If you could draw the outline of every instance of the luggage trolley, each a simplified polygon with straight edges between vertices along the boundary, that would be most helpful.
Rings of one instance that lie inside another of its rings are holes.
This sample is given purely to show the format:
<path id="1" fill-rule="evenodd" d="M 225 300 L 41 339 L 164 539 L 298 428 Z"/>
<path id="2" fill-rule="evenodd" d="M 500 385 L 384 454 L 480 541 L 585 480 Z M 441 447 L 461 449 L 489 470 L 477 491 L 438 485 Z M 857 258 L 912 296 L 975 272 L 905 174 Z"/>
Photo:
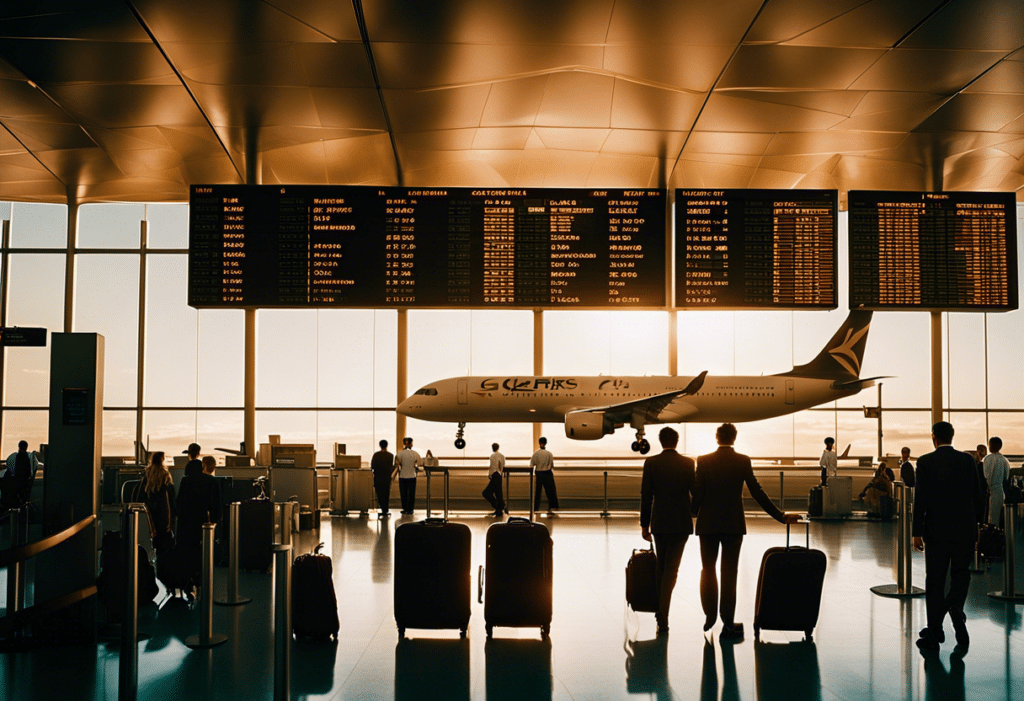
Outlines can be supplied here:
<path id="1" fill-rule="evenodd" d="M 535 516 L 534 507 L 534 482 L 535 470 L 533 466 L 527 466 L 523 467 L 506 465 L 503 471 L 505 479 L 505 495 L 506 509 L 510 510 L 509 505 L 511 504 L 510 483 L 510 476 L 514 474 L 529 474 L 529 491 L 528 496 L 530 513 L 529 518 L 532 522 Z"/>

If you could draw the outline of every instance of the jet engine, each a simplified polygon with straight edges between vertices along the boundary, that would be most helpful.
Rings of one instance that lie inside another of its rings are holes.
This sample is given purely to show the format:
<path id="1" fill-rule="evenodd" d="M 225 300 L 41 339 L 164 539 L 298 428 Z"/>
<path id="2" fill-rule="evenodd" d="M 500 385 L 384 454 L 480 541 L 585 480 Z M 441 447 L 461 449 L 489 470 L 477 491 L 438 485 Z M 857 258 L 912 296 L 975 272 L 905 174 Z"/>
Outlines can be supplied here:
<path id="1" fill-rule="evenodd" d="M 567 437 L 576 440 L 597 440 L 614 432 L 614 427 L 610 420 L 606 419 L 603 412 L 575 412 L 565 415 L 565 432 Z"/>

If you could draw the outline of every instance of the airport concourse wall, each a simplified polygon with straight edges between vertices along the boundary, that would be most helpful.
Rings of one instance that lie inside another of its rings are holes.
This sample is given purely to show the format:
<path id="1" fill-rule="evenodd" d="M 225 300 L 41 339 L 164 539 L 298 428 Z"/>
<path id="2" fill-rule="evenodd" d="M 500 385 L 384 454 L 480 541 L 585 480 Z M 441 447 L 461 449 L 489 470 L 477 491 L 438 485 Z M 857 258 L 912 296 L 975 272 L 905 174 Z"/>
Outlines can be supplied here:
<path id="1" fill-rule="evenodd" d="M 7 325 L 63 330 L 67 300 L 71 299 L 71 331 L 102 333 L 106 339 L 104 455 L 132 455 L 137 439 L 171 456 L 195 440 L 207 450 L 238 447 L 242 434 L 244 312 L 237 310 L 196 310 L 186 305 L 188 206 L 184 204 L 93 204 L 80 207 L 77 241 L 69 247 L 66 206 L 0 201 L 0 220 L 10 221 L 10 244 L 3 248 L 6 295 L 1 301 Z M 271 310 L 257 313 L 257 437 L 278 434 L 289 443 L 315 443 L 321 460 L 329 460 L 335 441 L 367 460 L 381 438 L 394 442 L 398 399 L 398 312 L 394 310 Z M 1024 312 L 997 314 L 943 314 L 944 405 L 957 430 L 956 445 L 970 449 L 990 435 L 1002 435 L 1008 454 L 1024 454 L 1024 368 L 1018 361 L 1024 342 Z M 830 312 L 678 312 L 676 345 L 679 374 L 772 374 L 810 360 L 846 315 L 846 212 L 839 219 L 840 308 Z M 439 311 L 408 311 L 407 394 L 435 379 L 468 374 L 510 377 L 534 374 L 534 313 L 528 310 Z M 667 374 L 669 367 L 669 315 L 667 311 L 601 312 L 543 311 L 543 374 L 559 376 Z M 861 376 L 888 376 L 882 387 L 884 453 L 896 453 L 906 444 L 915 456 L 929 450 L 930 358 L 928 313 L 875 313 Z M 864 417 L 862 407 L 878 403 L 877 389 L 871 388 L 838 404 L 741 426 L 736 448 L 751 455 L 812 457 L 820 453 L 823 437 L 831 435 L 854 455 L 873 456 L 878 452 L 878 421 Z M 22 438 L 34 446 L 46 442 L 50 348 L 5 349 L 0 451 L 8 455 Z M 530 424 L 468 424 L 466 455 L 485 455 L 495 440 L 508 455 L 527 455 L 535 448 Z M 628 456 L 633 436 L 628 427 L 593 443 L 568 440 L 560 423 L 542 425 L 558 464 L 559 457 Z M 455 425 L 408 420 L 406 430 L 422 454 L 452 455 Z M 695 455 L 714 449 L 714 425 L 680 426 L 682 451 Z M 1018 204 L 1018 231 L 1024 230 L 1024 207 Z M 646 435 L 657 451 L 657 425 Z"/>

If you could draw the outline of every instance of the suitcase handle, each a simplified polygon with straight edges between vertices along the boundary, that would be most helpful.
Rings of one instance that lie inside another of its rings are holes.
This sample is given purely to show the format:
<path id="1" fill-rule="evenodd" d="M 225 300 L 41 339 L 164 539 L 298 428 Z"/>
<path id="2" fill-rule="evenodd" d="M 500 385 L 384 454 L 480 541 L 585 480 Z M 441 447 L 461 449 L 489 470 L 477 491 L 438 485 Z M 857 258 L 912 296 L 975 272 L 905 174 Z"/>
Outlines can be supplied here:
<path id="1" fill-rule="evenodd" d="M 447 521 L 443 518 L 432 517 L 424 519 L 423 523 L 429 526 L 437 526 L 444 525 Z"/>
<path id="2" fill-rule="evenodd" d="M 480 565 L 478 569 L 478 603 L 483 604 L 484 566 Z"/>
<path id="3" fill-rule="evenodd" d="M 313 554 L 316 555 L 320 555 L 325 546 L 325 542 L 320 542 L 314 549 Z"/>
<path id="4" fill-rule="evenodd" d="M 809 528 L 810 520 L 806 518 L 796 522 L 799 523 L 803 523 L 805 527 L 806 548 L 809 549 Z M 788 522 L 786 525 L 786 547 L 789 548 L 790 546 L 790 525 Z"/>
<path id="5" fill-rule="evenodd" d="M 522 517 L 510 516 L 507 522 L 509 524 L 517 524 L 521 525 L 534 523 L 530 519 Z"/>

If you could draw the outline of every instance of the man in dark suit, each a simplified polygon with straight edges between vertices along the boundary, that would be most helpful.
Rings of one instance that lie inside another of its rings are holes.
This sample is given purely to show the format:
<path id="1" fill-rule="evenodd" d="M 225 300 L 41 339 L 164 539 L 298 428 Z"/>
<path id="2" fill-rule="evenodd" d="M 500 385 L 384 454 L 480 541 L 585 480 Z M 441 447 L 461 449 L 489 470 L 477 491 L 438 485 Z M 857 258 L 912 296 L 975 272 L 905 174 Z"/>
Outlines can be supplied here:
<path id="1" fill-rule="evenodd" d="M 379 518 L 387 518 L 389 514 L 389 508 L 391 484 L 395 470 L 395 456 L 387 450 L 388 440 L 381 439 L 379 443 L 380 450 L 374 453 L 371 459 L 370 467 L 373 474 L 374 487 L 380 511 Z"/>
<path id="2" fill-rule="evenodd" d="M 641 526 L 643 538 L 649 542 L 653 539 L 657 558 L 657 577 L 659 609 L 656 615 L 659 636 L 668 633 L 668 618 L 672 593 L 676 582 L 678 569 L 688 536 L 693 532 L 690 497 L 694 482 L 695 462 L 677 452 L 678 434 L 673 428 L 665 427 L 658 434 L 664 452 L 646 459 L 643 470 L 641 492 Z"/>
<path id="3" fill-rule="evenodd" d="M 772 503 L 753 474 L 750 458 L 732 449 L 738 432 L 733 424 L 727 423 L 717 428 L 716 437 L 719 447 L 716 452 L 698 458 L 693 492 L 692 509 L 697 515 L 695 532 L 700 538 L 702 569 L 700 584 L 701 603 L 706 617 L 704 631 L 710 630 L 720 613 L 723 624 L 721 638 L 743 638 L 743 625 L 734 621 L 738 564 L 743 537 L 746 532 L 742 490 L 745 483 L 751 495 L 766 512 L 778 521 L 785 523 L 795 523 L 801 516 L 796 513 L 784 513 Z M 715 570 L 720 547 L 722 552 L 721 575 L 721 600 L 719 605 L 719 588 Z"/>
<path id="4" fill-rule="evenodd" d="M 965 652 L 969 642 L 964 609 L 970 583 L 969 567 L 978 533 L 978 513 L 984 506 L 974 458 L 952 447 L 954 427 L 943 420 L 932 427 L 932 439 L 935 451 L 919 457 L 916 474 L 916 488 L 912 528 L 913 544 L 916 549 L 926 551 L 926 597 L 927 627 L 921 630 L 917 645 L 923 650 L 936 650 L 944 639 L 943 622 L 947 611 L 950 616 L 961 652 Z M 951 583 L 946 594 L 947 572 Z"/>

